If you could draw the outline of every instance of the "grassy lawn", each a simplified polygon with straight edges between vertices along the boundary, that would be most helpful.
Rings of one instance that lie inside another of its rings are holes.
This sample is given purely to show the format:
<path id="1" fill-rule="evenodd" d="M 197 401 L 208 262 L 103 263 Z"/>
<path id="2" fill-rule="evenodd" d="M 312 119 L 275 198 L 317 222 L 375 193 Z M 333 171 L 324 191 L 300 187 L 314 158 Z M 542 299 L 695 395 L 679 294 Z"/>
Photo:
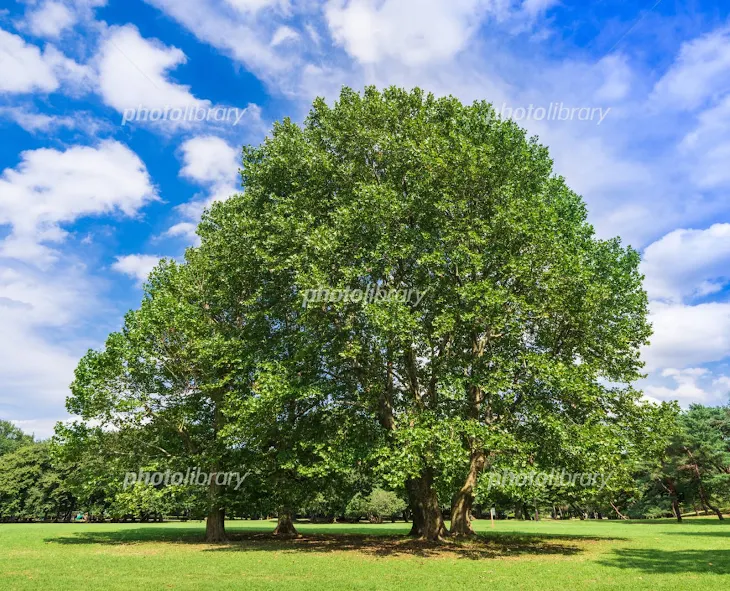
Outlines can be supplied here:
<path id="1" fill-rule="evenodd" d="M 302 537 L 284 542 L 270 538 L 274 523 L 239 521 L 226 523 L 232 541 L 219 546 L 202 543 L 203 523 L 127 524 L 0 524 L 0 590 L 33 589 L 48 591 L 59 589 L 333 589 L 491 589 L 608 589 L 685 590 L 730 589 L 730 525 L 715 519 L 695 518 L 680 524 L 667 520 L 627 522 L 606 521 L 532 522 L 501 521 L 491 530 L 488 520 L 475 523 L 482 535 L 478 541 L 439 547 L 404 539 L 408 524 L 360 525 L 297 525 Z"/>

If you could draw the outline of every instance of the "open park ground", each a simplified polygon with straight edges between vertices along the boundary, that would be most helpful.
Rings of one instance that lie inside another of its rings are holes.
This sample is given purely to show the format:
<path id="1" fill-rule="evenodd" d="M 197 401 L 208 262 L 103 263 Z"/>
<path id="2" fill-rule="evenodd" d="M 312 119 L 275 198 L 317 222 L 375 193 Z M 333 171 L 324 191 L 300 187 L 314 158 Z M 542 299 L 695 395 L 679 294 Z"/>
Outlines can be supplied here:
<path id="1" fill-rule="evenodd" d="M 272 537 L 273 521 L 228 521 L 229 542 L 215 545 L 203 543 L 204 526 L 202 522 L 146 524 L 0 524 L 0 589 L 9 590 L 150 589 L 237 589 L 320 590 L 433 589 L 548 590 L 552 589 L 701 590 L 730 589 L 730 523 L 708 518 L 690 518 L 681 523 L 669 520 L 633 521 L 496 521 L 493 530 L 488 520 L 474 522 L 480 538 L 472 541 L 437 545 L 407 539 L 408 524 L 357 525 L 297 523 L 300 537 L 283 541 Z"/>

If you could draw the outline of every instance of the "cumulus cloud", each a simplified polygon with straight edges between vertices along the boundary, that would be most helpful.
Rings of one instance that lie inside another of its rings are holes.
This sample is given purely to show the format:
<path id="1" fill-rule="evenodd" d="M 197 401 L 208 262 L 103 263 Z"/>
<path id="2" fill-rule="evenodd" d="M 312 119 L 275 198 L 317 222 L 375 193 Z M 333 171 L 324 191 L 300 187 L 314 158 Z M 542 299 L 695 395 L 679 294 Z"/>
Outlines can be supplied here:
<path id="1" fill-rule="evenodd" d="M 673 304 L 653 302 L 651 306 L 650 320 L 653 325 L 654 333 L 651 339 L 651 345 L 642 350 L 649 372 L 667 368 L 685 368 L 723 360 L 730 355 L 730 303 L 714 302 L 695 305 Z"/>
<path id="2" fill-rule="evenodd" d="M 448 60 L 464 48 L 477 28 L 482 16 L 492 5 L 491 0 L 386 0 L 382 3 L 371 0 L 330 0 L 326 5 L 325 14 L 332 37 L 354 58 L 361 63 L 368 64 L 376 63 L 387 59 L 400 61 L 408 65 L 419 65 L 431 62 Z"/>
<path id="3" fill-rule="evenodd" d="M 182 146 L 183 164 L 181 175 L 202 184 L 210 183 L 217 184 L 230 184 L 234 182 L 239 165 L 239 152 L 221 138 L 214 136 L 202 136 L 188 140 Z"/>
<path id="4" fill-rule="evenodd" d="M 38 47 L 25 42 L 21 37 L 0 29 L 0 63 L 2 63 L 2 76 L 0 76 L 0 92 L 14 93 L 43 92 L 51 92 L 57 90 L 60 84 L 52 64 Z"/>
<path id="5" fill-rule="evenodd" d="M 94 17 L 94 9 L 107 5 L 107 0 L 24 0 L 28 5 L 25 12 L 25 19 L 14 22 L 17 28 L 34 36 L 54 40 L 58 39 L 84 21 L 92 22 Z"/>
<path id="6" fill-rule="evenodd" d="M 692 229 L 677 229 L 651 244 L 643 251 L 642 270 L 646 277 L 645 286 L 650 298 L 678 303 L 690 298 L 708 295 L 720 291 L 730 280 L 730 224 L 721 223 L 704 230 Z"/>
<path id="7" fill-rule="evenodd" d="M 199 99 L 192 94 L 189 87 L 169 81 L 169 72 L 185 62 L 187 58 L 180 49 L 166 46 L 155 40 L 144 39 L 133 25 L 110 28 L 101 43 L 97 59 L 99 78 L 99 91 L 105 103 L 122 113 L 125 109 L 141 107 L 148 109 L 170 106 L 180 108 L 188 107 L 210 107 L 210 101 Z"/>
<path id="8" fill-rule="evenodd" d="M 71 94 L 81 94 L 90 89 L 94 75 L 90 68 L 69 58 L 52 45 L 46 45 L 43 50 L 36 46 L 27 42 L 21 37 L 0 29 L 0 62 L 2 66 L 2 76 L 0 76 L 0 93 L 16 94 L 41 92 L 48 93 L 63 90 Z"/>
<path id="9" fill-rule="evenodd" d="M 57 253 L 46 244 L 63 241 L 67 232 L 61 227 L 82 217 L 115 213 L 133 217 L 141 207 L 158 197 L 144 164 L 135 153 L 119 142 L 107 140 L 96 146 L 73 146 L 63 151 L 52 149 L 39 149 L 21 153 L 21 161 L 16 168 L 4 170 L 0 178 L 0 225 L 9 225 L 12 231 L 0 244 L 0 255 L 33 262 L 39 265 L 48 264 L 57 258 Z"/>
<path id="10" fill-rule="evenodd" d="M 687 407 L 692 404 L 718 405 L 727 403 L 730 392 L 730 377 L 722 375 L 716 375 L 708 369 L 700 367 L 693 367 L 685 369 L 668 368 L 661 372 L 660 378 L 669 385 L 649 384 L 644 389 L 645 396 L 653 401 L 678 401 L 682 407 Z"/>
<path id="11" fill-rule="evenodd" d="M 79 122 L 72 117 L 49 115 L 20 107 L 0 107 L 0 117 L 7 119 L 15 123 L 27 131 L 32 133 L 41 131 L 47 132 L 53 129 L 66 128 L 70 129 L 76 127 Z"/>
<path id="12" fill-rule="evenodd" d="M 204 194 L 176 208 L 184 221 L 175 224 L 166 232 L 167 236 L 182 237 L 192 242 L 196 241 L 195 229 L 203 211 L 215 201 L 224 200 L 237 192 L 240 184 L 238 173 L 240 157 L 238 151 L 221 138 L 216 136 L 199 136 L 186 141 L 181 148 L 183 165 L 180 172 L 181 176 L 204 188 Z"/>
<path id="13" fill-rule="evenodd" d="M 556 4 L 554 0 L 526 0 L 522 2 L 489 0 L 329 0 L 325 9 L 325 16 L 333 39 L 361 64 L 374 64 L 388 59 L 412 66 L 448 61 L 469 45 L 471 39 L 483 21 L 489 17 L 510 23 L 518 31 Z"/>
<path id="14" fill-rule="evenodd" d="M 65 30 L 75 23 L 76 16 L 69 6 L 62 2 L 56 1 L 47 1 L 26 14 L 26 18 L 29 30 L 33 35 L 41 37 L 57 38 Z"/>
<path id="15" fill-rule="evenodd" d="M 112 269 L 135 279 L 136 279 L 138 284 L 142 284 L 148 277 L 150 273 L 162 258 L 156 255 L 131 254 L 133 255 L 117 256 L 115 261 L 112 265 Z"/>
<path id="16" fill-rule="evenodd" d="M 157 131 L 168 132 L 179 131 L 183 128 L 190 130 L 204 126 L 224 129 L 231 133 L 235 130 L 256 125 L 260 120 L 260 108 L 252 104 L 237 106 L 213 105 L 210 100 L 195 97 L 189 86 L 172 81 L 171 72 L 187 61 L 185 54 L 178 48 L 165 45 L 154 39 L 143 38 L 135 26 L 127 25 L 122 27 L 112 27 L 106 31 L 95 59 L 98 75 L 98 90 L 105 103 L 123 114 L 121 125 L 153 125 Z"/>
<path id="17" fill-rule="evenodd" d="M 683 43 L 674 64 L 657 83 L 652 97 L 658 107 L 668 107 L 686 110 L 693 110 L 701 107 L 709 100 L 730 91 L 730 28 L 721 28 L 693 40 Z"/>
<path id="18" fill-rule="evenodd" d="M 108 310 L 98 296 L 98 289 L 81 264 L 68 262 L 53 269 L 42 271 L 12 260 L 0 258 L 0 327 L 0 382 L 3 386 L 0 392 L 0 416 L 7 419 L 43 421 L 51 423 L 51 429 L 34 429 L 39 435 L 48 436 L 55 420 L 65 415 L 64 403 L 77 361 L 91 343 L 80 335 L 89 332 L 84 322 L 92 322 L 95 313 L 104 314 Z M 104 325 L 104 320 L 100 320 L 98 325 Z"/>

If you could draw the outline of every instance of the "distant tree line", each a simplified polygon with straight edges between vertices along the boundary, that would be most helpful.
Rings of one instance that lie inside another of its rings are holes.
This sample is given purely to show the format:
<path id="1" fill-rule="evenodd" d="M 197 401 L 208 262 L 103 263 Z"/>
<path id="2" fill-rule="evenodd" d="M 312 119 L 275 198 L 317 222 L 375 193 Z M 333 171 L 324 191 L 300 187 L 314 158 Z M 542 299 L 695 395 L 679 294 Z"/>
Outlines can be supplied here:
<path id="1" fill-rule="evenodd" d="M 487 475 L 480 484 L 473 510 L 473 518 L 489 519 L 493 509 L 495 518 L 534 519 L 637 519 L 674 517 L 681 521 L 683 515 L 715 515 L 721 519 L 730 509 L 730 407 L 708 407 L 694 404 L 688 410 L 667 416 L 659 455 L 616 466 L 604 487 L 487 485 Z M 159 521 L 165 519 L 205 519 L 208 506 L 207 491 L 196 486 L 155 486 L 142 483 L 123 489 L 124 474 L 110 469 L 101 456 L 87 452 L 72 463 L 58 442 L 36 441 L 9 422 L 0 420 L 0 521 L 73 521 L 78 515 L 90 521 Z M 385 490 L 375 471 L 352 468 L 319 490 L 312 488 L 301 504 L 292 510 L 293 517 L 319 522 L 357 522 L 364 519 L 374 523 L 411 519 L 405 490 Z M 255 477 L 230 496 L 228 513 L 230 518 L 261 519 L 277 515 L 271 497 Z M 448 519 L 450 506 L 440 508 Z M 510 468 L 518 472 L 522 467 L 519 463 Z"/>

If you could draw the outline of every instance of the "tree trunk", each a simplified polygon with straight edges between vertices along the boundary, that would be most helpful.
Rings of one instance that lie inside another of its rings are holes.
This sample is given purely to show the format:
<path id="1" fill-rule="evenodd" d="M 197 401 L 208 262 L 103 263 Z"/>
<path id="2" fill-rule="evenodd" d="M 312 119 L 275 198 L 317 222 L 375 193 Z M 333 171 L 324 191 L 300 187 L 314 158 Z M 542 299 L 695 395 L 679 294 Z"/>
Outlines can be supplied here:
<path id="1" fill-rule="evenodd" d="M 293 523 L 291 512 L 286 509 L 282 509 L 278 515 L 278 521 L 276 529 L 274 531 L 274 535 L 284 537 L 294 537 L 298 535 L 298 533 Z"/>
<path id="2" fill-rule="evenodd" d="M 526 503 L 524 501 L 522 504 L 522 509 L 523 519 L 526 520 L 531 520 L 530 512 Z"/>
<path id="3" fill-rule="evenodd" d="M 425 469 L 420 477 L 408 480 L 406 484 L 410 506 L 413 517 L 413 524 L 409 535 L 431 541 L 441 541 L 448 533 L 445 527 L 436 492 L 433 489 L 433 475 L 431 469 Z"/>
<path id="4" fill-rule="evenodd" d="M 678 522 L 682 523 L 682 517 L 680 508 L 678 500 L 675 496 L 672 499 L 672 509 Z"/>
<path id="5" fill-rule="evenodd" d="M 708 500 L 707 504 L 710 509 L 718 516 L 719 520 L 724 520 L 724 517 L 721 511 L 718 507 L 711 504 L 710 504 Z"/>
<path id="6" fill-rule="evenodd" d="M 610 500 L 610 503 L 612 507 L 616 513 L 619 518 L 623 520 L 627 520 L 628 518 L 620 512 L 616 505 L 612 502 Z"/>
<path id="7" fill-rule="evenodd" d="M 206 542 L 215 543 L 226 541 L 225 526 L 224 517 L 225 519 L 225 512 L 224 508 L 213 505 L 208 514 L 206 522 Z"/>
<path id="8" fill-rule="evenodd" d="M 699 483 L 698 490 L 700 497 L 701 501 L 704 505 L 708 507 L 717 515 L 720 520 L 724 519 L 722 513 L 718 507 L 712 505 L 702 483 L 698 466 L 695 465 L 695 468 Z"/>
<path id="9" fill-rule="evenodd" d="M 470 468 L 464 484 L 457 494 L 452 505 L 451 516 L 451 535 L 456 536 L 471 536 L 475 535 L 471 525 L 471 512 L 475 496 L 474 491 L 477 484 L 478 476 L 484 467 L 486 457 L 483 450 L 474 450 L 471 455 Z"/>
<path id="10" fill-rule="evenodd" d="M 682 523 L 682 517 L 679 503 L 678 496 L 675 485 L 671 478 L 667 478 L 662 483 L 664 487 L 670 495 L 671 501 L 672 510 L 678 522 Z"/>

